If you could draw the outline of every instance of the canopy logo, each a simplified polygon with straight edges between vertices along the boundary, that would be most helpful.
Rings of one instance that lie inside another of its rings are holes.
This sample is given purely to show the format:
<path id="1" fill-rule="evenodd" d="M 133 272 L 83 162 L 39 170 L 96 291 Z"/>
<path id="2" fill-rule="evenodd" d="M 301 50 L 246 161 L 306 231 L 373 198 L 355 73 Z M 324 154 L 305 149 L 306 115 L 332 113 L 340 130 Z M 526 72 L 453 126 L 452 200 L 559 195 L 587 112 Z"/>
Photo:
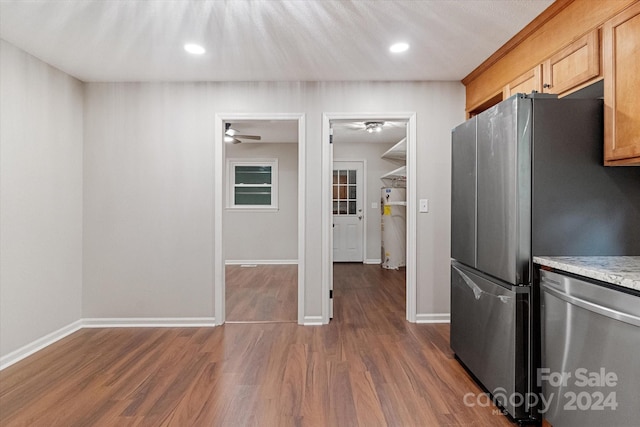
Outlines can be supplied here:
<path id="1" fill-rule="evenodd" d="M 535 410 L 542 414 L 546 413 L 552 405 L 556 407 L 561 406 L 564 411 L 592 411 L 616 410 L 618 403 L 615 388 L 618 384 L 618 375 L 613 372 L 607 372 L 605 368 L 601 368 L 597 371 L 590 371 L 585 368 L 579 368 L 573 371 L 561 372 L 553 372 L 548 368 L 539 368 L 537 374 L 537 385 L 544 389 L 547 393 L 508 393 L 504 388 L 498 387 L 491 393 L 466 393 L 463 397 L 464 406 L 472 407 L 476 406 L 487 407 L 494 405 L 503 408 L 511 407 L 516 408 L 524 407 L 525 411 Z M 500 410 L 494 412 L 500 414 L 506 413 Z"/>

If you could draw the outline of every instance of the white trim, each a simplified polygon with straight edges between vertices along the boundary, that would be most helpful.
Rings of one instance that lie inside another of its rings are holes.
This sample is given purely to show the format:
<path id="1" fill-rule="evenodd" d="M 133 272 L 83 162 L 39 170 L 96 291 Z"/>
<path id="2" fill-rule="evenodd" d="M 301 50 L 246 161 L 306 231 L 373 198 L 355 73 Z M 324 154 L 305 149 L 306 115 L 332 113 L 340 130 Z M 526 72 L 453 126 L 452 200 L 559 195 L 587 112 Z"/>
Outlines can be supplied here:
<path id="1" fill-rule="evenodd" d="M 88 318 L 82 320 L 83 328 L 108 328 L 131 327 L 214 327 L 217 325 L 214 317 L 198 317 L 194 318 L 188 317 L 180 317 L 178 318 Z"/>
<path id="2" fill-rule="evenodd" d="M 213 226 L 214 234 L 214 253 L 213 272 L 214 314 L 219 325 L 223 324 L 226 316 L 225 309 L 225 277 L 224 260 L 223 235 L 223 215 L 224 173 L 225 151 L 224 132 L 223 119 L 220 115 L 216 114 L 214 122 L 215 131 L 214 142 L 214 169 L 213 184 L 214 192 L 213 196 L 214 206 Z"/>
<path id="3" fill-rule="evenodd" d="M 246 264 L 265 265 L 298 265 L 298 259 L 282 259 L 280 260 L 225 260 L 225 265 L 242 265 Z"/>
<path id="4" fill-rule="evenodd" d="M 14 364 L 27 357 L 48 346 L 73 333 L 81 329 L 82 327 L 82 320 L 78 320 L 44 336 L 16 350 L 15 350 L 0 358 L 0 371 Z"/>
<path id="5" fill-rule="evenodd" d="M 408 118 L 407 141 L 407 192 L 407 239 L 406 246 L 407 250 L 406 259 L 406 319 L 411 322 L 417 322 L 417 220 L 416 214 L 417 210 L 415 205 L 417 200 L 417 134 L 416 113 L 411 113 Z"/>
<path id="6" fill-rule="evenodd" d="M 320 326 L 325 324 L 326 322 L 323 321 L 323 316 L 305 316 L 303 320 L 302 324 L 306 326 Z"/>
<path id="7" fill-rule="evenodd" d="M 193 318 L 185 317 L 183 318 L 91 318 L 81 319 L 48 334 L 0 358 L 0 371 L 51 345 L 63 338 L 85 328 L 107 328 L 130 327 L 215 327 L 217 324 L 214 317 Z"/>
<path id="8" fill-rule="evenodd" d="M 254 206 L 246 205 L 240 205 L 232 207 L 225 207 L 225 211 L 245 212 L 262 213 L 275 213 L 279 212 L 279 208 L 275 207 L 271 208 L 263 206 L 253 205 Z"/>
<path id="9" fill-rule="evenodd" d="M 321 177 L 321 291 L 321 324 L 328 324 L 332 314 L 331 301 L 329 297 L 330 291 L 333 286 L 333 244 L 332 227 L 333 223 L 332 202 L 332 176 L 333 160 L 332 145 L 330 142 L 332 133 L 329 114 L 323 112 L 322 121 L 321 154 L 321 162 L 322 166 Z"/>
<path id="10" fill-rule="evenodd" d="M 380 259 L 365 259 L 364 264 L 370 264 L 374 265 L 377 264 L 381 264 L 382 262 L 382 260 Z"/>
<path id="11" fill-rule="evenodd" d="M 406 319 L 411 322 L 416 322 L 417 293 L 416 284 L 416 270 L 417 258 L 416 253 L 417 239 L 416 235 L 417 223 L 415 204 L 417 195 L 416 150 L 417 133 L 416 128 L 416 112 L 406 112 L 404 113 L 323 113 L 322 124 L 322 206 L 322 218 L 321 243 L 322 247 L 321 272 L 323 302 L 322 309 L 323 323 L 329 323 L 329 300 L 328 296 L 333 278 L 332 254 L 331 199 L 332 149 L 329 139 L 331 129 L 330 125 L 332 120 L 373 120 L 396 121 L 401 120 L 407 122 L 407 238 L 406 281 Z"/>
<path id="12" fill-rule="evenodd" d="M 215 115 L 214 156 L 214 192 L 213 196 L 214 208 L 213 228 L 214 232 L 214 249 L 213 276 L 215 321 L 219 324 L 225 323 L 225 276 L 224 269 L 225 261 L 223 244 L 222 240 L 225 205 L 224 194 L 225 144 L 223 140 L 224 130 L 223 121 L 244 120 L 297 120 L 298 124 L 298 258 L 298 324 L 305 324 L 304 310 L 305 306 L 305 254 L 306 224 L 305 220 L 306 208 L 306 142 L 305 113 L 220 113 Z"/>
<path id="13" fill-rule="evenodd" d="M 227 179 L 226 188 L 226 209 L 236 211 L 279 211 L 279 200 L 278 196 L 279 192 L 279 179 L 278 158 L 226 158 L 226 175 Z M 235 190 L 236 186 L 262 187 L 271 189 L 271 205 L 236 205 L 234 198 Z M 253 185 L 247 184 L 237 184 L 235 181 L 235 168 L 238 166 L 267 166 L 271 167 L 271 184 L 257 184 Z"/>
<path id="14" fill-rule="evenodd" d="M 305 304 L 306 291 L 305 282 L 305 272 L 306 260 L 305 256 L 306 234 L 306 194 L 307 190 L 306 185 L 306 131 L 305 114 L 297 114 L 298 124 L 298 219 L 298 324 L 304 324 Z"/>
<path id="15" fill-rule="evenodd" d="M 450 313 L 438 313 L 436 314 L 416 314 L 416 323 L 426 324 L 433 323 L 450 323 Z"/>

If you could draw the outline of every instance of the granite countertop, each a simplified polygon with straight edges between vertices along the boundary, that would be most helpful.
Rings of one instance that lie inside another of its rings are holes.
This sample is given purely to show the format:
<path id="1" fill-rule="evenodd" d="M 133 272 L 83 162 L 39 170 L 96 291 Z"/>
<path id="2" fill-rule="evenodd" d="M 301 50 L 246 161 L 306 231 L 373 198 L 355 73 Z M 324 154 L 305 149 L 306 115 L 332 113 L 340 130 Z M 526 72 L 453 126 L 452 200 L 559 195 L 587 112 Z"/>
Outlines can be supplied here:
<path id="1" fill-rule="evenodd" d="M 553 256 L 549 257 L 533 257 L 534 263 L 575 274 L 598 280 L 623 287 L 640 290 L 640 256 L 588 256 L 570 257 L 564 256 L 558 257 Z"/>

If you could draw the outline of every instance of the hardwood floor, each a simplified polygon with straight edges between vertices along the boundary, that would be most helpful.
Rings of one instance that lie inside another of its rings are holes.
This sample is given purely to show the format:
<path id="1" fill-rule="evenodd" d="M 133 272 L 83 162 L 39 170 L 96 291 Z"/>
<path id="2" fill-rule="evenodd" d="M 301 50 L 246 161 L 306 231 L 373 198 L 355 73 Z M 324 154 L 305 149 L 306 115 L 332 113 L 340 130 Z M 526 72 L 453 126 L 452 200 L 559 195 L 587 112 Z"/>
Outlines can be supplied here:
<path id="1" fill-rule="evenodd" d="M 345 264 L 336 266 L 335 297 L 335 318 L 329 325 L 313 327 L 287 323 L 228 324 L 214 328 L 143 328 L 83 329 L 16 364 L 0 372 L 0 426 L 396 426 L 512 426 L 504 416 L 494 414 L 495 408 L 464 404 L 464 394 L 480 395 L 481 391 L 455 359 L 449 347 L 449 326 L 445 324 L 417 325 L 404 321 L 404 272 L 384 270 L 378 266 Z"/>
<path id="2" fill-rule="evenodd" d="M 225 267 L 226 321 L 259 322 L 263 321 L 284 322 L 297 322 L 297 265 L 258 265 L 254 267 L 244 267 L 237 265 L 229 265 Z"/>

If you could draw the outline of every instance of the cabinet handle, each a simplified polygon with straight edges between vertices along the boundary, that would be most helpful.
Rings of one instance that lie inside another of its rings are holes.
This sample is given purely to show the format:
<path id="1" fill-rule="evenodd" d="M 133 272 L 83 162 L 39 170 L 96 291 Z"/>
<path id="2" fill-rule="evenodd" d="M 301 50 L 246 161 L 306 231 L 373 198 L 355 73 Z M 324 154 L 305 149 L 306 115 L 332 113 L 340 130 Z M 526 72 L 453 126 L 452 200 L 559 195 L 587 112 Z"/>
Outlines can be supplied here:
<path id="1" fill-rule="evenodd" d="M 548 89 L 546 88 L 550 88 L 552 87 L 551 84 L 545 83 L 544 85 L 543 83 L 543 88 Z"/>

